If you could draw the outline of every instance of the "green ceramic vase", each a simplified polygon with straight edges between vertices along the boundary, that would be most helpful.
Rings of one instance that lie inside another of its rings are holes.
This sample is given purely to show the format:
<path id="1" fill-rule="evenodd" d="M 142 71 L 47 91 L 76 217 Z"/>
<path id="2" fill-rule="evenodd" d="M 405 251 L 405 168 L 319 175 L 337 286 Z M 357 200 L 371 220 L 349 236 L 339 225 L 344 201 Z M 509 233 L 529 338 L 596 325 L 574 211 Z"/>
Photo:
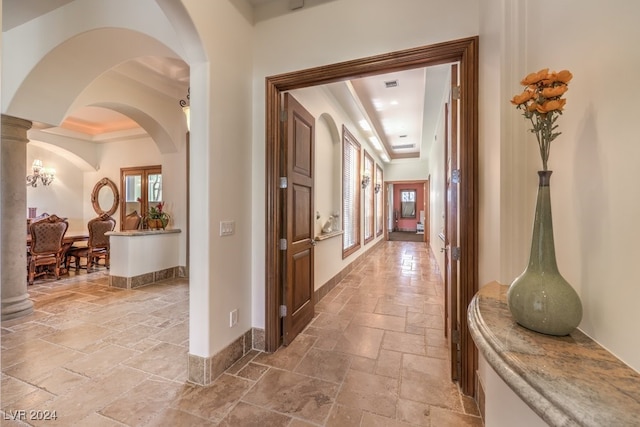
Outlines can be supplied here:
<path id="1" fill-rule="evenodd" d="M 573 288 L 561 275 L 558 270 L 555 254 L 549 184 L 552 171 L 539 171 L 539 183 L 530 256 L 528 265 L 524 272 L 511 283 L 507 295 L 508 306 L 516 322 L 526 328 L 541 333 L 558 336 L 568 335 L 578 326 L 582 318 L 582 306 L 579 296 Z"/>

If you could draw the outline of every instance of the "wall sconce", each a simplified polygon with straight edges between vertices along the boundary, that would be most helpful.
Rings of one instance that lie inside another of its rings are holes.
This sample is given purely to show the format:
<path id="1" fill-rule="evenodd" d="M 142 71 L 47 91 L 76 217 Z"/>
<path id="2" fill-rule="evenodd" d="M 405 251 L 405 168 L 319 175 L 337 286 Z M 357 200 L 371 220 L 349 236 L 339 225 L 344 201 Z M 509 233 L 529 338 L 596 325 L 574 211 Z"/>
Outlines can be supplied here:
<path id="1" fill-rule="evenodd" d="M 187 93 L 186 100 L 182 99 L 178 102 L 182 108 L 186 118 L 187 126 L 189 132 L 190 130 L 190 86 Z"/>
<path id="2" fill-rule="evenodd" d="M 369 175 L 365 173 L 362 178 L 361 184 L 362 188 L 362 189 L 366 189 L 370 183 L 371 179 Z"/>
<path id="3" fill-rule="evenodd" d="M 380 192 L 381 188 L 381 184 L 377 184 L 374 186 L 374 190 L 376 194 Z"/>
<path id="4" fill-rule="evenodd" d="M 55 178 L 55 169 L 51 168 L 44 168 L 41 160 L 35 159 L 32 165 L 32 175 L 26 175 L 26 185 L 30 185 L 33 187 L 38 187 L 38 179 L 45 187 L 51 184 Z"/>

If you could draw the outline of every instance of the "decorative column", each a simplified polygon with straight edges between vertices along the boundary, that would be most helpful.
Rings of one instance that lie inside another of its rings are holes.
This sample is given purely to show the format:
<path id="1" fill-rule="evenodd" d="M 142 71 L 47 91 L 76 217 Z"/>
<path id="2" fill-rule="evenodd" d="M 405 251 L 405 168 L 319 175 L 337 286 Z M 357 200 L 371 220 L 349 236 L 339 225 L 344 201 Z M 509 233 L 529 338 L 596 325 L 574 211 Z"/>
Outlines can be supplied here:
<path id="1" fill-rule="evenodd" d="M 26 232 L 26 191 L 25 176 L 27 133 L 33 122 L 9 116 L 1 115 L 0 165 L 0 226 L 1 232 L 0 273 L 1 320 L 6 320 L 24 316 L 33 312 L 33 303 L 29 298 L 27 291 Z"/>

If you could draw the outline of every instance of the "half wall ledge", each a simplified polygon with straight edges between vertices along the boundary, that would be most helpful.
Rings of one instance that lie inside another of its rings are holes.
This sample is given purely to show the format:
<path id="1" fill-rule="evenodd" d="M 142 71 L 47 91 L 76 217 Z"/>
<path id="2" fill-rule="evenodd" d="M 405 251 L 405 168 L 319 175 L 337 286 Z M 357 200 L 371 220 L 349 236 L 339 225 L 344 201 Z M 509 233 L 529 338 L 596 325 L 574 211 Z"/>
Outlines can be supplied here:
<path id="1" fill-rule="evenodd" d="M 141 230 L 104 233 L 110 238 L 110 261 L 109 282 L 110 286 L 127 289 L 131 289 L 143 286 L 165 279 L 186 276 L 186 268 L 179 265 L 179 237 L 180 229 L 171 229 L 167 230 Z"/>
<path id="2" fill-rule="evenodd" d="M 480 352 L 499 377 L 539 416 L 550 426 L 640 426 L 640 374 L 617 358 L 578 329 L 564 337 L 555 337 L 534 332 L 520 326 L 514 321 L 508 308 L 506 297 L 508 286 L 493 282 L 482 287 L 472 300 L 467 313 L 470 332 Z M 492 396 L 486 395 L 487 405 Z"/>

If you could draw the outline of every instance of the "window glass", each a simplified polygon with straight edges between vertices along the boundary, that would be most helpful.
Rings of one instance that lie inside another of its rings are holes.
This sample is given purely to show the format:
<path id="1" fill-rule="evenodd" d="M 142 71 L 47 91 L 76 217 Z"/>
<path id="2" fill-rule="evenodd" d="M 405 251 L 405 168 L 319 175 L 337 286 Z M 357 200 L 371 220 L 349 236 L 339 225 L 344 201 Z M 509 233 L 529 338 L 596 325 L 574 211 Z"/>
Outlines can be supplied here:
<path id="1" fill-rule="evenodd" d="M 416 218 L 416 190 L 400 190 L 401 208 L 401 218 Z"/>
<path id="2" fill-rule="evenodd" d="M 360 230 L 359 226 L 360 222 L 360 185 L 359 181 L 360 175 L 360 145 L 350 132 L 343 125 L 343 163 L 342 167 L 343 205 L 342 213 L 343 223 L 343 259 L 355 251 L 360 247 Z"/>
<path id="3" fill-rule="evenodd" d="M 381 235 L 383 232 L 384 217 L 383 215 L 384 203 L 383 199 L 384 195 L 383 182 L 383 171 L 380 165 L 376 165 L 375 182 L 374 192 L 375 192 L 376 229 L 376 237 Z"/>
<path id="4" fill-rule="evenodd" d="M 143 217 L 148 213 L 150 207 L 157 206 L 159 202 L 163 201 L 162 184 L 162 168 L 158 165 L 152 166 L 143 166 L 127 168 L 121 168 L 121 187 L 120 192 L 126 196 L 121 199 L 121 208 L 120 225 L 122 231 L 123 229 L 126 216 L 134 212 Z M 142 228 L 147 226 L 143 223 Z"/>
<path id="5" fill-rule="evenodd" d="M 373 159 L 365 149 L 364 154 L 364 168 L 362 185 L 364 189 L 364 240 L 366 244 L 374 238 L 374 222 L 375 218 L 374 213 L 374 163 Z"/>

